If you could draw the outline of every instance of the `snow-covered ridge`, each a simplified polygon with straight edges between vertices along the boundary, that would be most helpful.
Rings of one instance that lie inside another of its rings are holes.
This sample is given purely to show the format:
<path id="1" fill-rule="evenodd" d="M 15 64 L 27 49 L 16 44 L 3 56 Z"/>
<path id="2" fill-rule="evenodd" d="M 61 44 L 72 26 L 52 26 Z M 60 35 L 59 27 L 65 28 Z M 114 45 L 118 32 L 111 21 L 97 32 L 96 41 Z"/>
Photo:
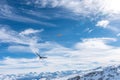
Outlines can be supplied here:
<path id="1" fill-rule="evenodd" d="M 76 76 L 68 79 L 66 80 L 120 80 L 120 66 L 111 66 L 107 67 L 103 67 L 105 68 L 100 67 L 96 69 L 92 70 L 94 71 L 91 70 L 81 75 Z"/>
<path id="2" fill-rule="evenodd" d="M 120 66 L 109 66 L 107 67 L 99 67 L 95 69 L 88 70 L 82 71 L 73 70 L 69 71 L 65 71 L 49 72 L 42 72 L 40 73 L 32 72 L 25 74 L 12 74 L 8 75 L 0 74 L 0 80 L 120 80 Z"/>
<path id="3" fill-rule="evenodd" d="M 10 74 L 8 75 L 0 74 L 0 80 L 55 80 L 57 78 L 63 77 L 71 75 L 80 73 L 80 71 L 72 70 L 70 71 L 64 71 L 50 72 L 42 72 L 40 73 L 32 72 L 25 74 Z"/>

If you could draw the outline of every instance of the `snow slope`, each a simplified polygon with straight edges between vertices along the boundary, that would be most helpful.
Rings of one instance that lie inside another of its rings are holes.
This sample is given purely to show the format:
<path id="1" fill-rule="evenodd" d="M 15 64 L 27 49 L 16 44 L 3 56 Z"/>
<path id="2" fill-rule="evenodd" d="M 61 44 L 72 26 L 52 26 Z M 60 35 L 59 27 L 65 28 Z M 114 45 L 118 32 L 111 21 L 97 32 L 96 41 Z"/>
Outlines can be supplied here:
<path id="1" fill-rule="evenodd" d="M 15 74 L 17 75 L 13 74 L 5 75 L 4 74 L 0 74 L 0 80 L 55 80 L 55 79 L 67 76 L 77 74 L 81 72 L 79 71 L 72 70 L 70 71 L 60 71 L 62 72 L 59 71 L 51 73 L 52 72 L 47 72 L 43 73 L 45 72 L 38 73 L 34 72 L 35 73 L 31 72 L 26 74 Z"/>
<path id="2" fill-rule="evenodd" d="M 95 70 L 88 71 L 87 73 L 80 75 L 67 79 L 68 80 L 120 80 L 120 66 L 111 66 L 107 67 L 101 68 L 103 67 L 101 67 Z"/>
<path id="3" fill-rule="evenodd" d="M 54 73 L 47 72 L 43 73 L 42 71 L 42 73 L 38 73 L 34 72 L 35 73 L 31 72 L 26 74 L 15 74 L 17 75 L 13 74 L 5 75 L 4 74 L 0 74 L 0 80 L 120 80 L 120 66 L 109 66 L 107 67 L 99 67 L 95 69 L 82 71 L 70 70 L 72 71 L 63 71 L 59 72 L 61 71 L 53 72 Z"/>

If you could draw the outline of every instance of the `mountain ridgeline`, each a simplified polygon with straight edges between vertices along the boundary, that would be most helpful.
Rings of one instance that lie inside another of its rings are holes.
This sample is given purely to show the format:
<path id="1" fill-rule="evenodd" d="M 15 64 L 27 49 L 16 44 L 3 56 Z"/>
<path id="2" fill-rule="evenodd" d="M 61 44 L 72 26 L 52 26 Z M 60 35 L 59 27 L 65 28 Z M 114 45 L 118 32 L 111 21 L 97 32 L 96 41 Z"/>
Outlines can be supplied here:
<path id="1" fill-rule="evenodd" d="M 78 75 L 74 77 L 67 79 L 68 80 L 120 80 L 120 66 L 110 66 L 108 67 L 103 67 L 105 68 L 99 67 L 99 68 L 92 71 L 92 70 L 84 74 L 80 75 Z"/>
<path id="2" fill-rule="evenodd" d="M 65 71 L 48 72 L 42 72 L 40 73 L 32 72 L 24 74 L 10 74 L 8 75 L 0 74 L 0 80 L 120 80 L 120 66 L 109 66 L 107 67 L 99 67 L 95 69 L 80 71 L 75 70 Z"/>

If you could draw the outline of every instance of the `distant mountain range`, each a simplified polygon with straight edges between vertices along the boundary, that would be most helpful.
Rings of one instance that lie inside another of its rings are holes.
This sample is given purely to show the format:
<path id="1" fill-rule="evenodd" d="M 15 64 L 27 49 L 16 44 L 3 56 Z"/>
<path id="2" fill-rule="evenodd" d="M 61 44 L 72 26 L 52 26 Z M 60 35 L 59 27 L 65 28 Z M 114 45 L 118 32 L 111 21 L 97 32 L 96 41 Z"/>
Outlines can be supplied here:
<path id="1" fill-rule="evenodd" d="M 44 72 L 40 73 L 32 72 L 25 74 L 12 74 L 8 75 L 0 74 L 0 80 L 120 80 L 120 66 L 109 66 L 107 67 L 99 67 L 95 69 L 83 71 L 72 70 L 70 71 L 61 71 L 61 72 L 59 71 L 51 73 L 52 72 Z"/>
<path id="2" fill-rule="evenodd" d="M 0 74 L 0 80 L 54 80 L 58 78 L 65 77 L 71 75 L 77 74 L 81 72 L 80 71 L 73 70 L 69 71 L 64 71 L 50 72 L 42 72 L 40 73 L 32 72 L 25 74 L 12 74 L 14 73 L 6 75 L 2 74 Z"/>

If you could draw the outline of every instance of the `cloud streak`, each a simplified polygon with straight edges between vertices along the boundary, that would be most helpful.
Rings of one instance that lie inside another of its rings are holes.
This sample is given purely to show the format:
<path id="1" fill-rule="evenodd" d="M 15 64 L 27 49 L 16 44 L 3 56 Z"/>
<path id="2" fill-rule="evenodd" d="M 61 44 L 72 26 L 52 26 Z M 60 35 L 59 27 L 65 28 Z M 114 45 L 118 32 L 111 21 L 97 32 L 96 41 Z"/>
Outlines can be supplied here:
<path id="1" fill-rule="evenodd" d="M 96 25 L 97 26 L 105 28 L 107 28 L 109 24 L 109 21 L 107 20 L 100 20 L 102 21 L 98 21 Z"/>
<path id="2" fill-rule="evenodd" d="M 119 64 L 120 61 L 119 56 L 120 47 L 115 47 L 107 44 L 110 43 L 112 41 L 116 41 L 116 39 L 112 38 L 89 38 L 87 39 L 83 39 L 82 42 L 79 42 L 75 44 L 73 48 L 67 48 L 62 46 L 58 44 L 50 45 L 50 49 L 45 51 L 44 52 L 45 55 L 49 56 L 48 59 L 44 60 L 40 60 L 40 61 L 36 58 L 31 59 L 21 58 L 18 59 L 14 58 L 7 57 L 5 58 L 1 61 L 0 62 L 1 63 L 0 68 L 1 73 L 8 73 L 12 71 L 13 72 L 17 73 L 36 72 L 53 72 L 59 70 L 73 70 L 77 69 L 78 70 L 89 69 L 97 67 L 103 65 L 115 64 Z M 43 42 L 43 46 L 47 47 L 49 46 L 45 46 Z M 24 68 L 24 72 L 23 70 Z"/>
<path id="3" fill-rule="evenodd" d="M 54 26 L 55 28 L 56 25 L 51 23 L 45 22 L 43 22 L 39 20 L 33 19 L 29 17 L 24 16 L 17 14 L 16 9 L 11 6 L 10 6 L 6 3 L 5 3 L 1 5 L 0 3 L 0 18 L 2 19 L 6 19 L 15 21 L 22 22 L 27 23 L 25 22 L 29 23 L 38 24 L 48 26 Z"/>
<path id="4" fill-rule="evenodd" d="M 39 37 L 35 35 L 43 31 L 43 29 L 39 30 L 35 30 L 30 28 L 31 29 L 27 29 L 23 31 L 19 32 L 17 32 L 6 27 L 6 28 L 4 27 L 0 28 L 0 29 L 0 36 L 1 34 L 0 39 L 0 43 L 8 43 L 12 45 L 11 42 L 12 44 L 13 42 L 13 46 L 9 47 L 8 50 L 13 49 L 14 48 L 15 49 L 15 46 L 14 45 L 15 44 L 19 46 L 17 47 L 16 48 L 18 48 L 20 51 L 21 49 L 26 47 L 26 50 L 28 48 L 29 49 L 30 47 L 31 50 L 31 52 L 32 50 L 34 54 L 36 50 L 39 54 L 38 50 L 39 50 L 38 46 L 40 46 L 40 43 L 37 42 L 41 40 L 40 37 Z M 21 45 L 25 45 L 26 46 L 21 46 Z M 2 24 L 1 26 L 3 26 Z"/>
<path id="5" fill-rule="evenodd" d="M 103 29 L 108 29 L 114 32 L 118 32 L 116 33 L 120 32 L 119 29 L 120 28 L 112 25 L 111 26 L 111 22 L 117 22 L 115 21 L 120 19 L 119 17 L 120 13 L 120 10 L 119 5 L 120 1 L 118 0 L 103 0 L 105 1 L 101 0 L 88 0 L 90 1 L 86 0 L 41 0 L 43 1 L 37 0 L 33 2 L 33 0 L 31 0 L 25 3 L 30 3 L 27 5 L 33 5 L 38 8 L 60 8 L 65 10 L 64 13 L 65 11 L 69 14 L 70 14 L 78 16 L 76 18 L 80 17 L 79 18 L 80 20 L 81 16 L 84 17 L 90 18 L 91 20 L 95 20 L 95 21 L 100 18 L 101 19 L 102 17 L 102 20 L 101 20 L 96 23 L 98 27 L 99 26 L 105 28 Z"/>
<path id="6" fill-rule="evenodd" d="M 119 4 L 118 6 L 119 1 L 117 0 L 103 0 L 105 1 L 99 0 L 88 0 L 90 1 L 86 0 L 41 0 L 43 1 L 37 0 L 33 2 L 32 0 L 29 1 L 25 3 L 28 4 L 26 3 L 30 3 L 28 5 L 34 4 L 37 8 L 38 7 L 42 8 L 49 7 L 53 8 L 60 7 L 65 8 L 77 14 L 82 14 L 80 13 L 85 14 L 96 14 L 100 12 L 102 12 L 104 14 L 112 14 L 116 13 L 118 14 L 120 13 L 120 9 L 118 8 Z"/>
<path id="7" fill-rule="evenodd" d="M 9 51 L 13 50 L 15 52 L 20 52 L 20 50 L 28 52 L 30 51 L 34 53 L 39 52 L 37 53 L 42 52 L 39 54 L 42 54 L 49 57 L 45 60 L 40 60 L 40 61 L 36 58 L 31 59 L 23 58 L 13 58 L 7 57 L 2 60 L 0 60 L 0 69 L 1 73 L 8 73 L 12 71 L 12 72 L 17 73 L 33 72 L 37 72 L 44 71 L 42 72 L 51 71 L 49 72 L 60 70 L 72 70 L 79 69 L 77 70 L 84 69 L 95 68 L 95 67 L 108 64 L 115 63 L 115 64 L 119 63 L 120 59 L 119 58 L 119 54 L 120 48 L 109 45 L 107 44 L 109 43 L 117 40 L 114 38 L 92 38 L 84 39 L 80 42 L 76 43 L 72 48 L 68 48 L 54 42 L 51 42 L 39 43 L 40 38 L 39 38 L 34 34 L 38 34 L 38 32 L 44 31 L 42 30 L 27 29 L 23 31 L 17 32 L 8 28 L 9 29 L 2 27 L 4 28 L 0 28 L 0 35 L 3 35 L 1 36 L 0 37 L 0 42 L 3 43 L 13 43 L 18 45 L 9 44 L 11 45 L 8 48 Z M 18 44 L 26 45 L 27 46 L 22 46 Z M 42 51 L 43 48 L 47 50 Z M 88 67 L 88 65 L 91 65 L 91 67 Z M 31 35 L 32 33 L 32 37 Z M 49 70 L 48 68 L 49 66 Z M 24 72 L 23 70 L 24 68 Z"/>
<path id="8" fill-rule="evenodd" d="M 95 26 L 99 27 L 110 30 L 118 34 L 120 31 L 118 28 L 120 27 L 114 26 L 112 26 L 114 25 L 109 23 L 113 22 L 115 21 L 105 20 L 101 20 L 97 22 Z"/>
<path id="9" fill-rule="evenodd" d="M 85 69 L 92 68 L 97 66 L 104 65 L 112 63 L 118 64 L 120 61 L 119 57 L 120 53 L 120 47 L 116 47 L 108 44 L 108 43 L 116 41 L 116 39 L 114 38 L 94 38 L 82 39 L 82 41 L 75 44 L 70 48 L 65 47 L 59 44 L 54 42 L 50 42 L 40 43 L 41 37 L 37 36 L 40 32 L 44 31 L 43 29 L 39 30 L 36 30 L 31 28 L 18 32 L 13 30 L 9 28 L 5 28 L 5 26 L 1 25 L 0 32 L 0 43 L 9 43 L 8 51 L 20 52 L 21 50 L 26 52 L 30 52 L 44 54 L 45 56 L 49 56 L 48 59 L 40 61 L 36 58 L 31 59 L 21 58 L 18 59 L 14 58 L 7 57 L 2 60 L 0 60 L 0 69 L 1 73 L 7 73 L 11 72 L 18 73 L 16 72 L 24 73 L 25 71 L 28 72 L 32 71 L 33 72 L 48 71 L 65 70 L 70 69 L 68 70 L 79 69 Z M 111 17 L 116 16 L 113 14 L 119 14 L 119 9 L 115 9 L 112 6 L 110 10 L 107 5 L 111 4 L 114 5 L 112 3 L 108 3 L 111 1 L 105 0 L 104 2 L 101 0 L 53 0 L 37 0 L 33 2 L 35 3 L 30 3 L 30 1 L 26 4 L 28 5 L 35 4 L 35 6 L 45 8 L 45 7 L 54 8 L 58 8 L 58 7 L 66 9 L 69 13 L 69 11 L 76 15 L 81 15 L 85 16 L 90 17 L 91 14 L 98 15 L 96 14 L 102 13 L 102 15 L 108 14 Z M 43 24 L 45 23 L 40 23 L 40 22 L 30 18 L 21 16 L 14 13 L 14 9 L 12 9 L 12 7 L 5 5 L 4 6 L 0 6 L 0 17 L 13 20 L 17 20 L 16 19 L 21 22 L 21 20 L 25 22 L 30 22 Z M 103 19 L 103 21 L 99 21 L 96 25 L 105 28 L 111 23 L 108 19 Z M 89 28 L 85 31 L 91 32 Z M 35 15 L 35 12 L 31 14 Z M 47 50 L 42 50 L 43 48 Z M 114 9 L 112 13 L 111 11 Z M 112 30 L 115 28 L 111 28 Z"/>

